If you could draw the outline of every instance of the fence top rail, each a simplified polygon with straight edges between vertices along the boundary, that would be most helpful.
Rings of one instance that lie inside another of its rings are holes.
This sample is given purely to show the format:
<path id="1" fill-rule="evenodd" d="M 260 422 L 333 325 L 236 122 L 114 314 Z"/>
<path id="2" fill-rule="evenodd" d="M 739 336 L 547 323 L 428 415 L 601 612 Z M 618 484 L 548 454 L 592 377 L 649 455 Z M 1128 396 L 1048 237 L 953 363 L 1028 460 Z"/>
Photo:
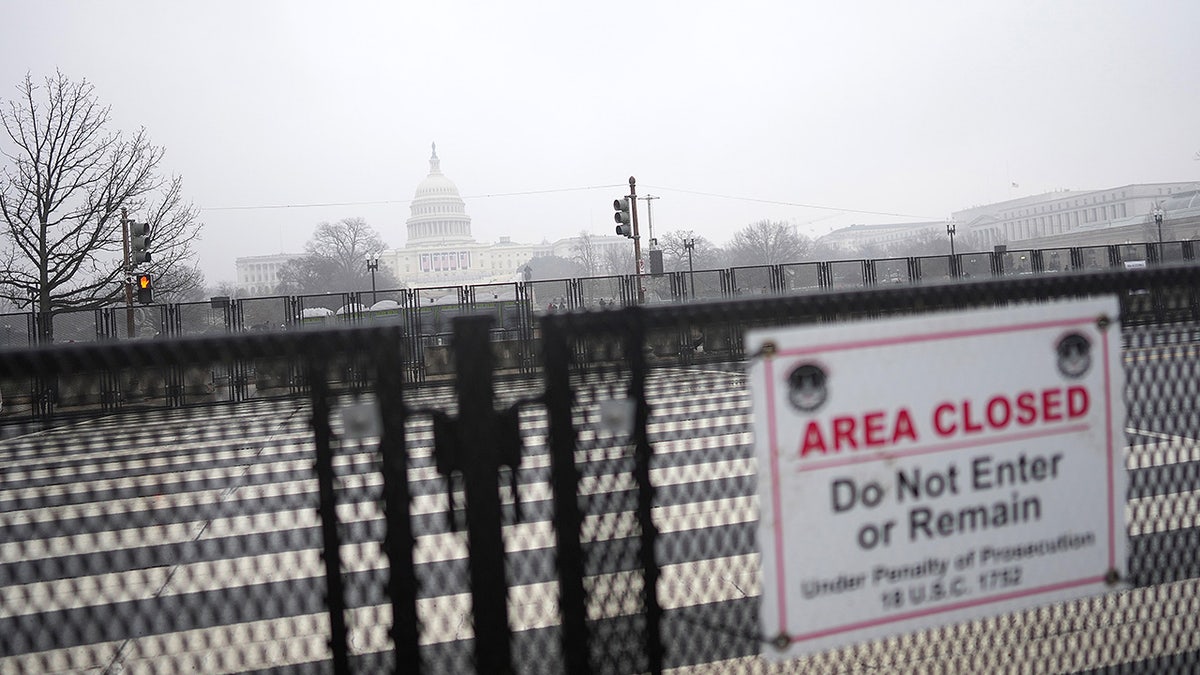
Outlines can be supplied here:
<path id="1" fill-rule="evenodd" d="M 404 336 L 401 326 L 349 326 L 291 331 L 199 336 L 162 337 L 140 340 L 61 344 L 16 348 L 0 347 L 0 377 L 29 377 L 112 369 L 195 365 L 251 359 L 314 359 L 320 363 L 337 354 L 368 353 L 391 342 L 397 350 Z"/>
<path id="2" fill-rule="evenodd" d="M 543 315 L 541 319 L 543 329 L 607 333 L 623 330 L 624 321 L 614 321 L 613 317 L 621 313 L 637 315 L 637 321 L 648 330 L 677 328 L 694 324 L 776 321 L 782 316 L 798 316 L 858 312 L 909 310 L 921 311 L 1005 302 L 1040 300 L 1112 293 L 1123 294 L 1150 289 L 1200 285 L 1200 264 L 1189 262 L 1134 269 L 1106 268 L 1102 270 L 1037 273 L 977 279 L 958 279 L 917 284 L 856 287 L 849 289 L 806 290 L 802 293 L 759 296 L 603 310 L 583 310 Z"/>

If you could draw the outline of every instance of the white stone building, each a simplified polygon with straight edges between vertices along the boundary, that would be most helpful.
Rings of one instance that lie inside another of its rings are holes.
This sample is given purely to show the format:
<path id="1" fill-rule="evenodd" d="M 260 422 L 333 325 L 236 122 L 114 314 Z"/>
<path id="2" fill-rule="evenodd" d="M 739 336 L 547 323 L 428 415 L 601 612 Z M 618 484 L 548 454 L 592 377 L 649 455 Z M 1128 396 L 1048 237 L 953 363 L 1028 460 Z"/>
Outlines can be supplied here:
<path id="1" fill-rule="evenodd" d="M 835 230 L 817 239 L 817 243 L 849 252 L 869 251 L 873 248 L 882 247 L 909 239 L 925 231 L 936 231 L 945 234 L 946 222 L 918 222 L 916 223 L 895 223 L 871 225 L 853 225 Z"/>
<path id="2" fill-rule="evenodd" d="M 380 263 L 390 269 L 394 276 L 409 287 L 426 287 L 440 285 L 459 285 L 514 281 L 519 279 L 522 267 L 534 257 L 556 256 L 568 259 L 575 258 L 578 237 L 569 237 L 550 242 L 531 244 L 514 242 L 510 237 L 501 237 L 498 242 L 490 244 L 477 242 L 472 236 L 471 221 L 457 187 L 442 171 L 434 144 L 428 175 L 416 188 L 410 207 L 410 217 L 406 220 L 407 238 L 404 248 L 390 249 L 380 254 Z M 614 246 L 631 248 L 630 241 L 622 236 L 592 236 L 592 244 L 599 248 Z"/>
<path id="3" fill-rule="evenodd" d="M 435 144 L 431 155 L 429 175 L 416 187 L 406 223 L 407 240 L 404 247 L 386 250 L 379 255 L 379 262 L 407 287 L 426 287 L 511 282 L 521 279 L 524 265 L 536 257 L 553 256 L 571 260 L 577 257 L 580 238 L 575 236 L 533 244 L 515 242 L 505 235 L 496 243 L 479 243 L 472 237 L 471 218 L 457 187 L 442 171 Z M 236 259 L 238 292 L 243 296 L 260 296 L 273 294 L 279 282 L 278 274 L 284 264 L 303 255 L 298 253 L 245 257 Z M 590 235 L 590 243 L 598 260 L 608 259 L 606 249 L 615 248 L 632 259 L 632 241 L 618 235 Z"/>
<path id="4" fill-rule="evenodd" d="M 288 261 L 301 257 L 301 254 L 277 254 L 237 258 L 235 261 L 236 273 L 236 287 L 240 297 L 264 296 L 273 294 L 279 282 L 279 272 Z"/>
<path id="5" fill-rule="evenodd" d="M 952 214 L 960 234 L 977 234 L 977 241 L 986 246 L 1032 240 L 1083 230 L 1099 230 L 1141 224 L 1158 208 L 1177 195 L 1200 189 L 1200 182 L 1186 182 L 1137 184 L 1092 191 L 1060 191 L 1031 196 L 962 210 Z"/>
<path id="6" fill-rule="evenodd" d="M 986 250 L 998 244 L 1035 247 L 1058 245 L 1082 245 L 1153 239 L 1146 229 L 1156 208 L 1163 208 L 1169 224 L 1200 216 L 1200 181 L 1185 182 L 1134 184 L 1100 190 L 1058 191 L 964 209 L 952 214 L 957 236 L 968 246 Z M 850 251 L 861 251 L 907 239 L 926 231 L 945 235 L 947 222 L 927 222 L 869 225 L 854 225 L 836 230 L 820 238 L 819 242 Z M 1164 231 L 1164 239 L 1189 237 L 1196 233 L 1196 228 L 1172 227 Z"/>

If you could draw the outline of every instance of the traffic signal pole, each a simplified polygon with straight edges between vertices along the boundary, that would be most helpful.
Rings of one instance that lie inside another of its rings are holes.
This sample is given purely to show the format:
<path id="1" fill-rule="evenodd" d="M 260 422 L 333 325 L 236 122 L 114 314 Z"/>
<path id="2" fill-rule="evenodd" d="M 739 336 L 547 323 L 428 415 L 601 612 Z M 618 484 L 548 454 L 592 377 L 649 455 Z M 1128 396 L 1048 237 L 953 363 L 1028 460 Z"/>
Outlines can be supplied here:
<path id="1" fill-rule="evenodd" d="M 121 215 L 123 254 L 123 270 L 126 305 L 127 338 L 132 338 L 134 331 L 133 288 L 131 256 L 129 220 L 127 216 L 127 209 L 122 206 Z"/>
<path id="2" fill-rule="evenodd" d="M 629 181 L 630 191 L 632 238 L 634 242 L 635 264 L 638 305 L 644 304 L 643 265 L 641 254 L 639 226 L 638 228 L 636 181 L 635 177 L 630 176 Z"/>

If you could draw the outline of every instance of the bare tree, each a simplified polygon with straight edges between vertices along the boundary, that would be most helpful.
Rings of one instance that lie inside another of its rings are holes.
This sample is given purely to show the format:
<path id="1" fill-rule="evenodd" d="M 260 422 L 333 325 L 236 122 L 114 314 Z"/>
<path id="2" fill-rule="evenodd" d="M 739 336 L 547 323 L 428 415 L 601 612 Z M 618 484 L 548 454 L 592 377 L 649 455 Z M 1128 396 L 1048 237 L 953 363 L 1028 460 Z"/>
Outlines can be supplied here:
<path id="1" fill-rule="evenodd" d="M 736 266 L 745 265 L 763 265 L 796 262 L 806 257 L 812 248 L 812 241 L 807 237 L 798 233 L 794 225 L 788 223 L 763 220 L 750 224 L 736 232 L 729 247 L 729 263 Z"/>
<path id="2" fill-rule="evenodd" d="M 206 294 L 212 297 L 217 297 L 221 296 L 231 298 L 240 297 L 241 293 L 236 283 L 232 281 L 227 280 L 218 282 L 216 285 L 206 289 Z"/>
<path id="3" fill-rule="evenodd" d="M 600 252 L 600 263 L 599 270 L 602 274 L 614 275 L 635 274 L 634 257 L 632 253 L 632 247 L 606 246 Z"/>
<path id="4" fill-rule="evenodd" d="M 155 288 L 155 302 L 173 303 L 184 302 L 197 302 L 205 299 L 205 279 L 202 271 L 195 266 L 179 264 L 169 267 L 166 273 L 158 275 L 153 281 Z"/>
<path id="5" fill-rule="evenodd" d="M 368 259 L 386 249 L 386 242 L 360 217 L 351 217 L 332 223 L 324 222 L 318 225 L 305 247 L 306 255 L 288 262 L 280 271 L 278 293 L 314 293 L 364 290 L 371 287 L 371 275 L 366 264 Z M 400 284 L 387 269 L 382 266 L 376 271 L 376 285 L 384 288 L 396 287 Z"/>
<path id="6" fill-rule="evenodd" d="M 667 270 L 676 271 L 685 271 L 689 269 L 689 252 L 686 242 L 690 240 L 693 244 L 690 254 L 690 263 L 693 269 L 711 269 L 719 267 L 724 254 L 722 250 L 706 238 L 699 236 L 687 231 L 676 230 L 665 233 L 658 238 L 661 247 L 664 252 L 664 265 Z"/>
<path id="7" fill-rule="evenodd" d="M 150 224 L 153 264 L 145 268 L 165 283 L 155 283 L 159 293 L 184 292 L 196 277 L 181 270 L 193 267 L 191 244 L 198 233 L 197 209 L 183 201 L 181 179 L 163 179 L 156 174 L 164 150 L 150 143 L 143 128 L 129 136 L 109 130 L 109 108 L 100 105 L 88 81 L 73 82 L 60 72 L 37 86 L 29 75 L 16 88 L 19 95 L 0 104 L 0 153 L 6 160 L 0 176 L 0 296 L 20 305 L 32 304 L 40 313 L 101 306 L 124 298 L 123 239 L 120 210 L 127 209 L 133 218 Z"/>
<path id="8" fill-rule="evenodd" d="M 581 231 L 578 236 L 576 242 L 572 247 L 572 260 L 580 265 L 585 272 L 586 276 L 596 276 L 602 267 L 601 252 L 593 240 L 593 235 L 586 231 Z"/>

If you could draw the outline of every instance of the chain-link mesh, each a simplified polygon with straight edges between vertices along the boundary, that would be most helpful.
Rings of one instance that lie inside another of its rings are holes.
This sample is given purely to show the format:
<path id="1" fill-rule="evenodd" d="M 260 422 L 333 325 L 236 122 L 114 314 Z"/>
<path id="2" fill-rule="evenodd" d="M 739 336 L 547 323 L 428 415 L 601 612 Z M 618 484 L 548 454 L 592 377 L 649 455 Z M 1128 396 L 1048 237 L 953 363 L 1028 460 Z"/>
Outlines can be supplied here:
<path id="1" fill-rule="evenodd" d="M 1074 672 L 1104 670 L 1119 672 L 1193 672 L 1198 666 L 1200 510 L 1197 505 L 1200 369 L 1194 350 L 1200 335 L 1195 280 L 1181 278 L 1168 283 L 1112 271 L 1101 277 L 1024 278 L 986 285 L 941 286 L 667 309 L 645 313 L 647 435 L 652 449 L 653 516 L 663 667 L 672 672 Z M 802 323 L 1076 296 L 1112 292 L 1121 300 L 1126 375 L 1129 565 L 1128 590 L 863 643 L 778 663 L 759 656 L 774 649 L 759 629 L 760 563 L 756 541 L 759 471 L 753 455 L 749 404 L 740 339 L 706 353 L 671 352 L 670 336 L 702 335 L 710 346 L 728 326 L 782 326 Z M 577 346 L 572 367 L 581 502 L 587 517 L 596 504 L 618 504 L 624 492 L 614 476 L 628 476 L 637 458 L 633 442 L 608 436 L 613 427 L 587 406 L 594 399 L 621 400 L 630 389 L 632 361 L 622 350 L 632 328 L 630 316 L 610 313 L 559 318 Z M 590 613 L 592 669 L 597 672 L 636 672 L 647 668 L 648 654 L 625 655 L 626 643 Z M 647 575 L 635 573 L 619 589 L 606 587 L 599 570 L 586 569 L 587 604 L 629 602 L 630 612 L 648 612 L 636 595 Z M 588 561 L 634 556 L 636 549 L 604 529 L 581 529 Z M 607 451 L 606 460 L 624 462 L 624 472 L 613 472 L 602 498 L 591 496 L 588 472 L 597 451 Z M 1019 278 L 1021 252 L 1012 252 L 1003 263 Z M 647 649 L 644 637 L 631 638 L 639 649 Z M 585 547 L 614 540 L 596 551 Z"/>
<path id="2" fill-rule="evenodd" d="M 34 381 L 33 391 L 7 395 L 0 411 L 0 532 L 0 672 L 240 672 L 263 669 L 325 669 L 336 660 L 331 616 L 345 616 L 345 662 L 361 673 L 391 668 L 389 565 L 383 552 L 378 406 L 344 377 L 351 357 L 398 340 L 394 331 L 358 341 L 345 338 L 299 342 L 299 334 L 278 340 L 154 341 L 0 354 L 0 385 L 7 394 L 13 381 Z M 166 396 L 170 386 L 190 387 L 189 372 L 211 373 L 241 361 L 253 362 L 269 355 L 309 371 L 322 362 L 304 381 L 323 385 L 318 389 L 296 389 L 287 397 L 218 402 Z M 342 592 L 330 592 L 327 562 L 322 474 L 334 485 Z M 330 449 L 331 467 L 314 471 L 322 444 Z M 52 407 L 37 409 L 38 387 L 48 388 Z M 122 392 L 121 406 L 104 405 L 103 392 Z M 145 395 L 134 401 L 131 384 L 140 382 Z M 330 434 L 314 433 L 324 420 Z"/>
<path id="3" fill-rule="evenodd" d="M 203 672 L 281 671 L 430 672 L 696 672 L 1193 672 L 1200 664 L 1200 501 L 1200 448 L 1199 273 L 1193 268 L 1123 269 L 1126 258 L 1147 251 L 1107 249 L 1101 274 L 1021 275 L 1020 251 L 995 256 L 1013 277 L 970 284 L 896 284 L 830 294 L 792 295 L 787 266 L 777 268 L 769 294 L 732 302 L 548 314 L 525 338 L 539 346 L 536 376 L 504 364 L 509 334 L 494 323 L 482 333 L 492 346 L 465 351 L 445 332 L 418 350 L 407 336 L 417 322 L 457 329 L 453 317 L 488 298 L 416 296 L 401 325 L 63 345 L 0 351 L 0 672 L 84 671 Z M 1128 472 L 1129 585 L 1127 590 L 871 641 L 775 664 L 760 655 L 773 647 L 759 629 L 758 467 L 755 458 L 741 333 L 749 326 L 779 326 L 1096 294 L 1117 296 L 1121 303 Z M 807 269 L 825 286 L 857 286 L 882 269 L 858 260 Z M 233 324 L 260 309 L 267 325 L 291 321 L 288 298 L 233 304 Z M 568 305 L 590 305 L 598 292 L 631 290 L 569 283 L 556 290 Z M 57 330 L 84 316 L 83 332 L 106 330 L 99 313 L 57 314 Z M 906 279 L 938 274 L 937 260 L 911 259 Z M 477 614 L 498 588 L 501 629 Z M 181 332 L 212 308 L 175 309 Z M 480 515 L 467 498 L 483 489 L 496 498 Z M 483 516 L 500 531 L 494 540 L 473 538 Z M 478 588 L 472 576 L 502 569 L 494 588 Z M 1040 250 L 1027 269 L 1046 272 L 1049 253 Z M 495 303 L 484 313 L 503 323 L 506 307 Z M 1087 250 L 1072 249 L 1072 267 L 1084 266 Z"/>
<path id="4" fill-rule="evenodd" d="M 291 309 L 292 303 L 289 297 L 260 297 L 239 299 L 234 301 L 234 326 L 240 330 L 260 332 L 285 329 L 292 321 L 293 313 Z"/>
<path id="5" fill-rule="evenodd" d="M 209 302 L 181 303 L 174 305 L 174 321 L 173 334 L 182 335 L 217 335 L 230 332 L 232 328 L 232 318 L 231 305 L 227 298 L 215 298 Z"/>
<path id="6" fill-rule="evenodd" d="M 580 537 L 582 548 L 583 587 L 587 597 L 584 613 L 592 635 L 588 663 L 596 672 L 613 673 L 642 672 L 648 670 L 644 559 L 644 531 L 638 515 L 640 491 L 637 479 L 637 459 L 639 400 L 631 388 L 632 380 L 630 344 L 618 339 L 590 339 L 581 337 L 570 344 L 575 352 L 571 381 L 575 398 L 570 413 L 578 438 L 574 454 L 579 477 Z"/>
<path id="7" fill-rule="evenodd" d="M 315 548 L 316 504 L 311 452 L 306 446 L 309 410 L 303 401 L 251 402 L 222 408 L 136 411 L 18 435 L 0 444 L 4 467 L 0 528 L 5 532 L 0 573 L 3 615 L 0 619 L 0 671 L 21 672 L 154 670 L 159 672 L 244 670 L 328 659 L 326 617 L 322 615 L 319 551 Z"/>

